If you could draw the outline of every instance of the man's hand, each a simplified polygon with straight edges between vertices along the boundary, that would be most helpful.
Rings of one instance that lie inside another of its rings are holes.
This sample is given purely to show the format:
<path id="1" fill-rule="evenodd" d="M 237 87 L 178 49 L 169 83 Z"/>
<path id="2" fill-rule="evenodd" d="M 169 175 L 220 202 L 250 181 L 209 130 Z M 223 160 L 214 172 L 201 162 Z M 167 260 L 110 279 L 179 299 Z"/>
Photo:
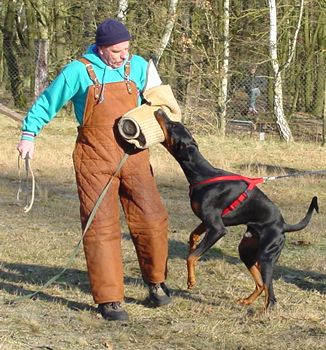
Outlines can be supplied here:
<path id="1" fill-rule="evenodd" d="M 24 159 L 25 159 L 28 154 L 28 158 L 33 159 L 35 145 L 34 141 L 24 140 L 20 140 L 19 144 L 17 145 L 17 149 L 19 152 L 23 160 Z"/>

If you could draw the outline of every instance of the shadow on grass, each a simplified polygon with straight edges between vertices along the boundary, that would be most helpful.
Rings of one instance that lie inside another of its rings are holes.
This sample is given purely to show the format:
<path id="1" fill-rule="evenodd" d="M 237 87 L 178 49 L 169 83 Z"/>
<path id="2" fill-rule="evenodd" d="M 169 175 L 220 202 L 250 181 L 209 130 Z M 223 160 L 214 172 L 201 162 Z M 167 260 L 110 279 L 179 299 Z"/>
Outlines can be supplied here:
<path id="1" fill-rule="evenodd" d="M 202 261 L 215 260 L 224 260 L 229 263 L 235 265 L 241 263 L 240 259 L 226 254 L 220 249 L 218 247 L 214 246 L 208 250 L 200 260 Z M 180 241 L 174 240 L 170 240 L 169 243 L 169 259 L 180 258 L 186 260 L 188 253 L 188 248 L 189 250 L 188 244 Z"/>
<path id="2" fill-rule="evenodd" d="M 18 303 L 24 300 L 24 297 L 29 300 L 29 295 L 35 292 L 39 292 L 35 296 L 31 297 L 32 300 L 39 299 L 44 301 L 58 303 L 66 305 L 73 310 L 86 310 L 95 311 L 96 309 L 88 304 L 72 301 L 63 297 L 52 296 L 42 291 L 43 285 L 51 278 L 60 273 L 63 269 L 29 264 L 8 263 L 2 263 L 2 268 L 7 271 L 0 270 L 0 288 L 9 294 L 14 295 L 11 299 L 7 298 L 5 302 L 12 303 Z M 69 269 L 52 285 L 61 285 L 65 288 L 78 288 L 85 293 L 89 293 L 88 283 L 86 273 L 82 271 L 74 269 Z M 20 286 L 26 283 L 36 286 L 32 289 L 28 289 Z"/>
<path id="3" fill-rule="evenodd" d="M 96 312 L 96 308 L 87 304 L 73 301 L 63 297 L 52 296 L 43 292 L 42 287 L 48 280 L 62 271 L 62 269 L 58 268 L 27 264 L 11 263 L 2 262 L 2 266 L 3 270 L 0 270 L 0 288 L 7 293 L 13 296 L 8 302 L 15 301 L 19 296 L 23 297 L 38 290 L 39 292 L 34 298 L 49 302 L 60 303 L 65 305 L 73 310 L 86 310 Z M 310 291 L 314 290 L 326 295 L 326 275 L 312 271 L 307 271 L 280 266 L 276 266 L 274 275 L 274 279 L 278 279 L 282 278 L 285 282 L 295 285 L 303 290 Z M 77 288 L 81 291 L 90 294 L 89 284 L 86 272 L 78 269 L 69 269 L 53 284 L 61 286 L 64 289 L 73 289 Z M 220 249 L 214 248 L 207 252 L 202 261 L 214 259 L 217 265 L 220 259 L 231 264 L 240 264 L 240 259 L 224 254 Z M 173 241 L 170 244 L 170 258 L 182 258 L 186 259 L 187 251 L 187 245 L 181 242 Z M 172 293 L 183 298 L 200 302 L 204 301 L 201 296 L 185 290 L 175 289 Z M 125 276 L 125 285 L 140 285 L 145 286 L 141 278 Z M 126 302 L 146 305 L 148 301 L 138 300 L 126 297 Z M 26 283 L 36 286 L 31 290 L 20 286 Z"/>
<path id="4" fill-rule="evenodd" d="M 273 277 L 275 279 L 283 279 L 287 283 L 293 284 L 303 290 L 316 290 L 323 294 L 326 294 L 326 274 L 322 274 L 314 271 L 308 271 L 281 266 L 276 264 Z M 200 261 L 216 260 L 216 265 L 221 260 L 233 265 L 242 264 L 241 260 L 237 257 L 232 256 L 225 254 L 222 250 L 217 247 L 214 247 L 207 251 Z M 170 241 L 169 254 L 169 259 L 178 258 L 186 260 L 188 252 L 188 244 L 175 240 Z"/>
<path id="5" fill-rule="evenodd" d="M 26 296 L 26 300 L 30 299 L 31 300 L 37 300 L 37 299 L 48 302 L 55 303 L 59 303 L 66 306 L 71 309 L 77 311 L 91 311 L 96 312 L 96 308 L 85 303 L 81 303 L 74 301 L 72 301 L 62 297 L 52 296 L 41 291 L 40 291 L 33 297 L 29 298 L 28 295 L 34 292 L 38 291 L 38 289 L 32 290 L 28 290 L 24 288 L 8 283 L 0 282 L 0 288 L 5 291 L 9 294 L 14 295 L 14 298 L 4 300 L 9 304 L 17 304 L 22 301 L 23 301 Z"/>
<path id="6" fill-rule="evenodd" d="M 5 298 L 5 302 L 9 304 L 15 304 L 28 299 L 34 300 L 38 299 L 44 301 L 63 304 L 73 310 L 83 310 L 96 312 L 96 307 L 83 303 L 72 301 L 64 297 L 52 296 L 42 291 L 43 285 L 51 278 L 60 273 L 63 269 L 29 264 L 6 263 L 2 263 L 2 267 L 8 271 L 0 270 L 0 289 L 8 294 L 14 296 L 11 298 Z M 73 289 L 77 288 L 84 293 L 91 294 L 86 271 L 74 269 L 67 269 L 65 273 L 51 285 L 61 286 L 64 289 Z M 142 279 L 128 276 L 126 276 L 124 281 L 126 285 L 139 285 L 146 287 Z M 139 300 L 130 297 L 126 297 L 124 302 L 137 304 L 148 305 L 148 300 Z M 30 284 L 36 286 L 32 289 L 28 289 L 20 286 L 23 284 Z M 38 292 L 33 296 L 30 295 L 35 292 Z"/>

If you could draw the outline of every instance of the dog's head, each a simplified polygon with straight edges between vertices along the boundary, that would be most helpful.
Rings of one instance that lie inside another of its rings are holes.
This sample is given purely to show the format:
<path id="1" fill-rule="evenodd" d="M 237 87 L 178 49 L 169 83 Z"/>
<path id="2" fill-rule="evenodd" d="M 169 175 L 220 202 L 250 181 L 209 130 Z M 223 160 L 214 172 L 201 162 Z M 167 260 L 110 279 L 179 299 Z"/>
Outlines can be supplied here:
<path id="1" fill-rule="evenodd" d="M 155 117 L 164 133 L 165 139 L 162 143 L 167 150 L 177 159 L 182 160 L 189 160 L 189 156 L 194 149 L 199 147 L 190 132 L 182 123 L 178 122 L 172 121 L 162 109 L 158 109 L 158 110 L 154 112 Z"/>

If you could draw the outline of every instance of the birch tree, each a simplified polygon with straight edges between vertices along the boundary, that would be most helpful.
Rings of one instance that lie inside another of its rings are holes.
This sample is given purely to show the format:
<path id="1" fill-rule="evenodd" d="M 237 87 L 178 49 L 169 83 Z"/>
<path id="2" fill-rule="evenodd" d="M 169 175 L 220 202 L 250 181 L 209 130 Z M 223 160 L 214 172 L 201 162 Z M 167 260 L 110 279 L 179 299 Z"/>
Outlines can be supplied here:
<path id="1" fill-rule="evenodd" d="M 230 19 L 229 4 L 229 0 L 224 0 L 224 12 L 223 35 L 223 61 L 221 67 L 221 80 L 218 99 L 219 113 L 218 117 L 219 131 L 221 135 L 225 135 L 225 128 L 226 124 L 225 120 L 227 109 L 227 103 L 228 81 L 229 55 L 229 25 Z"/>
<path id="2" fill-rule="evenodd" d="M 156 53 L 157 63 L 158 64 L 161 57 L 168 43 L 173 29 L 177 15 L 177 10 L 178 0 L 170 0 L 168 14 L 167 22 L 166 23 L 164 33 L 162 38 L 158 49 Z"/>
<path id="3" fill-rule="evenodd" d="M 268 0 L 270 17 L 270 24 L 269 45 L 271 62 L 274 74 L 274 116 L 276 120 L 276 124 L 279 131 L 281 137 L 287 142 L 293 141 L 292 133 L 286 119 L 283 106 L 283 88 L 281 72 L 280 66 L 278 58 L 277 45 L 277 18 L 276 5 L 275 0 Z"/>
<path id="4" fill-rule="evenodd" d="M 126 18 L 126 14 L 128 9 L 128 0 L 119 0 L 119 2 L 118 13 L 117 18 L 123 22 L 125 22 Z"/>

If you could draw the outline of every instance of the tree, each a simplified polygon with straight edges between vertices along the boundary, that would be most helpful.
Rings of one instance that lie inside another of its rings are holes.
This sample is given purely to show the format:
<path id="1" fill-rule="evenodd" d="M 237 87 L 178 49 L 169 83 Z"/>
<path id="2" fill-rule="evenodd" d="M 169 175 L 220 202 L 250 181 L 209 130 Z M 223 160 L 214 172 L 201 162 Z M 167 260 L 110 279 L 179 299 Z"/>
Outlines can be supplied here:
<path id="1" fill-rule="evenodd" d="M 128 9 L 128 0 L 119 0 L 119 5 L 117 18 L 121 20 L 123 22 L 125 22 L 126 18 L 126 14 Z"/>
<path id="2" fill-rule="evenodd" d="M 224 0 L 224 9 L 223 14 L 224 12 L 223 39 L 223 60 L 221 66 L 220 73 L 221 80 L 218 98 L 218 102 L 219 112 L 218 116 L 219 126 L 219 130 L 221 135 L 225 135 L 226 118 L 227 106 L 228 84 L 229 57 L 229 25 L 230 17 L 229 0 Z"/>
<path id="3" fill-rule="evenodd" d="M 318 48 L 316 69 L 317 71 L 316 92 L 316 96 L 314 102 L 314 114 L 317 116 L 322 116 L 323 112 L 323 107 L 325 103 L 325 95 L 326 73 L 326 6 L 324 2 L 324 7 L 321 12 L 318 19 L 318 29 L 317 36 Z"/>
<path id="4" fill-rule="evenodd" d="M 11 92 L 14 99 L 14 103 L 16 107 L 21 108 L 26 108 L 27 100 L 24 94 L 23 87 L 23 81 L 20 72 L 19 63 L 18 65 L 19 59 L 17 53 L 17 45 L 16 41 L 17 37 L 16 24 L 16 10 L 17 0 L 9 0 L 6 5 L 6 11 L 4 23 L 2 31 L 3 31 L 3 45 L 4 55 L 8 71 Z"/>
<path id="5" fill-rule="evenodd" d="M 34 42 L 35 48 L 35 76 L 34 95 L 36 99 L 48 84 L 48 73 L 49 71 L 48 66 L 49 44 L 49 28 L 48 23 L 47 4 L 42 0 L 28 0 L 36 14 L 36 27 L 34 30 L 34 34 L 35 38 Z"/>
<path id="6" fill-rule="evenodd" d="M 166 23 L 164 32 L 158 49 L 156 53 L 157 65 L 169 41 L 174 25 L 175 21 L 176 21 L 177 13 L 176 11 L 178 3 L 178 0 L 170 0 L 169 7 L 168 15 Z"/>
<path id="7" fill-rule="evenodd" d="M 293 141 L 292 133 L 285 117 L 283 105 L 283 89 L 281 71 L 278 58 L 277 45 L 277 20 L 276 7 L 275 0 L 268 0 L 269 5 L 270 21 L 270 34 L 269 39 L 270 51 L 271 63 L 273 68 L 274 74 L 274 116 L 276 120 L 276 124 L 278 128 L 280 135 L 284 140 L 288 142 Z"/>

